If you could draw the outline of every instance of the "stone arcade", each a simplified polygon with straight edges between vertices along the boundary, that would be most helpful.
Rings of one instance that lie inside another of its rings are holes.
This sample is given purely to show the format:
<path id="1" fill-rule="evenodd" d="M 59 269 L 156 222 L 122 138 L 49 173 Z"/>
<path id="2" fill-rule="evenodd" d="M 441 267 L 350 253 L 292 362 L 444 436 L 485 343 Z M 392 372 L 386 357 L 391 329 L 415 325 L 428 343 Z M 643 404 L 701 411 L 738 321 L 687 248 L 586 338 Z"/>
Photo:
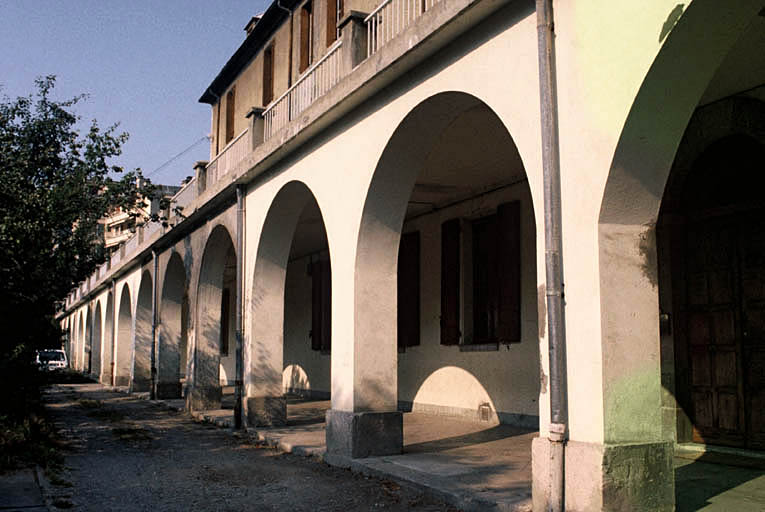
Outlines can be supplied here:
<path id="1" fill-rule="evenodd" d="M 61 320 L 72 365 L 108 384 L 152 393 L 157 398 L 185 397 L 189 409 L 219 408 L 232 387 L 239 420 L 249 426 L 285 423 L 288 393 L 331 399 L 326 436 L 328 452 L 345 457 L 365 457 L 402 451 L 402 411 L 411 410 L 539 429 L 533 445 L 534 507 L 543 511 L 547 493 L 550 414 L 537 20 L 533 2 L 509 0 L 388 0 L 377 6 L 369 0 L 284 0 L 248 23 L 246 39 L 200 98 L 212 107 L 211 160 L 197 164 L 196 177 L 172 198 L 183 211 L 167 228 L 147 224 L 68 298 Z M 554 2 L 558 124 L 560 147 L 568 421 L 565 461 L 566 510 L 674 510 L 673 449 L 684 442 L 756 450 L 765 448 L 765 203 L 762 197 L 765 141 L 765 6 L 763 1 Z"/>

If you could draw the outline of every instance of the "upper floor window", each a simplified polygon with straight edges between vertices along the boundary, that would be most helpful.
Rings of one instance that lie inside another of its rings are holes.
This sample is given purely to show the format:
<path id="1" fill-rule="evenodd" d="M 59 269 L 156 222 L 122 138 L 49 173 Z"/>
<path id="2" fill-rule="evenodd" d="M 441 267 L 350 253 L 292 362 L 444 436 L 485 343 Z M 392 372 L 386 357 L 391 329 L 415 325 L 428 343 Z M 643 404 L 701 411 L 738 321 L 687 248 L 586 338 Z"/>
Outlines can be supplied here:
<path id="1" fill-rule="evenodd" d="M 227 145 L 234 137 L 235 133 L 234 118 L 235 120 L 235 87 L 232 87 L 226 97 L 226 129 L 225 140 Z"/>
<path id="2" fill-rule="evenodd" d="M 312 43 L 313 11 L 312 0 L 308 0 L 302 7 L 300 13 L 300 49 L 299 72 L 301 73 L 307 69 L 310 65 L 312 56 Z"/>
<path id="3" fill-rule="evenodd" d="M 328 47 L 337 40 L 338 35 L 337 28 L 339 16 L 341 14 L 342 6 L 342 0 L 327 0 L 327 11 L 326 42 L 327 47 Z"/>
<path id="4" fill-rule="evenodd" d="M 274 68 L 274 46 L 272 42 L 264 51 L 263 58 L 263 78 L 262 82 L 263 88 L 263 106 L 267 106 L 274 99 L 274 86 L 273 82 Z"/>

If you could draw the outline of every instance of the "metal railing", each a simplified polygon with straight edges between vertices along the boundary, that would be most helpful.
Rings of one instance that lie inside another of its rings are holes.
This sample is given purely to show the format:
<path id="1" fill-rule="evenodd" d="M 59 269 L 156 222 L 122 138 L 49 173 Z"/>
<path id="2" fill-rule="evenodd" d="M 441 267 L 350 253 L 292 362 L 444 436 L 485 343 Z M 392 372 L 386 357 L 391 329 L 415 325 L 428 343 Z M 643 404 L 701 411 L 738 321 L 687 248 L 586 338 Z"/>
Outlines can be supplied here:
<path id="1" fill-rule="evenodd" d="M 371 13 L 365 19 L 367 30 L 367 56 L 371 56 L 380 48 L 394 38 L 411 24 L 425 12 L 441 0 L 385 0 Z"/>
<path id="2" fill-rule="evenodd" d="M 246 129 L 228 143 L 224 148 L 206 167 L 206 186 L 208 187 L 216 182 L 223 176 L 232 170 L 250 151 L 249 137 L 246 136 L 248 129 Z"/>
<path id="3" fill-rule="evenodd" d="M 302 76 L 283 94 L 269 105 L 263 114 L 264 118 L 264 139 L 265 141 L 299 115 L 315 101 L 338 83 L 344 74 L 340 49 L 343 41 L 338 39 L 328 50 L 324 56 L 304 72 Z"/>

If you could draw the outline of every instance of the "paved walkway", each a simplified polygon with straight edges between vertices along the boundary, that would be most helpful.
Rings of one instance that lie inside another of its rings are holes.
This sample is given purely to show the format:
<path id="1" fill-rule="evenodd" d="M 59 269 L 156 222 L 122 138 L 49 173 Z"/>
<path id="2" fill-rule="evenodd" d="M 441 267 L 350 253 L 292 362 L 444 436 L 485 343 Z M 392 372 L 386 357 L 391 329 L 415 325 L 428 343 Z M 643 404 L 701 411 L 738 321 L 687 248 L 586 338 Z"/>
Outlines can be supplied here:
<path id="1" fill-rule="evenodd" d="M 518 511 L 531 510 L 531 440 L 538 433 L 513 427 L 412 412 L 404 413 L 404 453 L 400 455 L 351 460 L 326 455 L 324 418 L 326 410 L 330 408 L 330 401 L 288 398 L 288 426 L 278 428 L 253 428 L 248 431 L 256 438 L 284 451 L 323 458 L 326 462 L 369 475 L 391 477 L 409 482 L 437 495 L 448 502 L 464 510 L 485 510 L 489 508 Z M 229 428 L 233 427 L 233 410 L 227 408 L 194 413 L 196 419 Z M 167 402 L 176 409 L 183 407 L 183 401 Z"/>
<path id="2" fill-rule="evenodd" d="M 510 427 L 416 413 L 404 413 L 404 454 L 356 460 L 339 459 L 325 456 L 324 415 L 331 402 L 288 398 L 288 426 L 281 428 L 261 428 L 248 430 L 250 435 L 284 451 L 323 458 L 331 464 L 352 468 L 355 472 L 378 477 L 391 477 L 428 491 L 463 510 L 530 510 L 531 466 L 530 443 L 536 433 Z M 765 511 L 765 460 L 751 462 L 734 457 L 722 458 L 719 453 L 687 454 L 680 446 L 675 462 L 677 511 Z M 33 470 L 0 476 L 0 510 L 45 510 Z M 195 419 L 225 427 L 233 427 L 233 412 L 230 408 L 194 414 Z M 184 404 L 183 400 L 164 400 L 163 405 L 182 411 Z"/>

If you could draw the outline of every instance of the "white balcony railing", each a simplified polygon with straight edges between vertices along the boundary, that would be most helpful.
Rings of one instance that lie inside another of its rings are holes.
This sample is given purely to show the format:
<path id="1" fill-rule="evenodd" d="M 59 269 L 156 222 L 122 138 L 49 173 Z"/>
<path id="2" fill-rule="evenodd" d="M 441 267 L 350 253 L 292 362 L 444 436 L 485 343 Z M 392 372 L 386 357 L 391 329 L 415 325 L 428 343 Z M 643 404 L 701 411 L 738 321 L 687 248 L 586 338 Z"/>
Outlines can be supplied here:
<path id="1" fill-rule="evenodd" d="M 367 56 L 371 56 L 380 48 L 394 38 L 411 24 L 425 12 L 441 0 L 385 0 L 371 13 L 365 19 L 367 30 Z"/>
<path id="2" fill-rule="evenodd" d="M 341 48 L 342 40 L 338 40 L 331 46 L 323 57 L 304 72 L 302 76 L 283 94 L 269 105 L 264 114 L 264 140 L 268 140 L 276 132 L 298 116 L 315 101 L 340 81 L 343 76 Z"/>
<path id="3" fill-rule="evenodd" d="M 208 187 L 216 182 L 223 176 L 232 170 L 250 151 L 250 138 L 247 137 L 248 129 L 247 128 L 227 144 L 224 148 L 206 167 L 206 186 Z"/>
<path id="4" fill-rule="evenodd" d="M 196 177 L 192 177 L 190 181 L 185 184 L 171 199 L 171 217 L 173 214 L 173 208 L 184 208 L 196 199 L 197 195 L 197 188 Z"/>

